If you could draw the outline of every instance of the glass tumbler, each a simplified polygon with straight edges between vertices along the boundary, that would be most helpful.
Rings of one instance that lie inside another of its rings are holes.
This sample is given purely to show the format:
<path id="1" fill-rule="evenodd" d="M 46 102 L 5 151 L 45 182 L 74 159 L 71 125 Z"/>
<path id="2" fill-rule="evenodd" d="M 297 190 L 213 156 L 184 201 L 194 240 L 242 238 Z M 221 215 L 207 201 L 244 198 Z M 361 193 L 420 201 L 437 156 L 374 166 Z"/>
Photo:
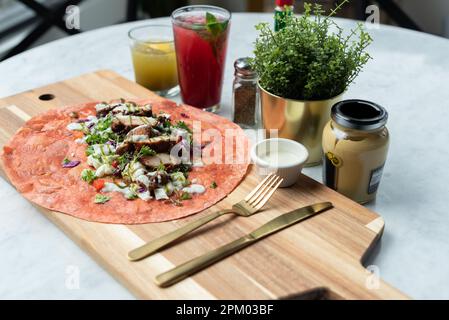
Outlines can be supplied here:
<path id="1" fill-rule="evenodd" d="M 137 27 L 130 30 L 128 34 L 130 42 L 130 46 L 136 82 L 148 89 L 164 97 L 172 97 L 179 93 L 176 57 L 174 45 L 173 31 L 170 26 L 160 25 L 147 25 Z"/>

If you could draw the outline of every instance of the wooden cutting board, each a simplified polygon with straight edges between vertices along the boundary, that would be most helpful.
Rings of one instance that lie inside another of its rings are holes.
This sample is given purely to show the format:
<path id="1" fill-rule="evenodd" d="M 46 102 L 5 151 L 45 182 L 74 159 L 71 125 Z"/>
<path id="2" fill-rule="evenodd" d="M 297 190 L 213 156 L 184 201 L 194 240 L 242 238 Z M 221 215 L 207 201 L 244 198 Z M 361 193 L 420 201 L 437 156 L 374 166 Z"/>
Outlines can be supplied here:
<path id="1" fill-rule="evenodd" d="M 140 262 L 130 262 L 127 258 L 128 251 L 210 212 L 228 207 L 240 200 L 257 184 L 259 178 L 252 171 L 236 190 L 217 205 L 199 214 L 173 222 L 158 223 L 134 226 L 103 224 L 83 221 L 60 213 L 38 208 L 43 213 L 139 298 L 152 299 L 267 299 L 290 298 L 373 299 L 400 299 L 408 297 L 371 274 L 361 264 L 381 236 L 384 225 L 383 219 L 373 212 L 305 176 L 292 188 L 278 190 L 263 212 L 248 218 L 230 216 L 221 218 L 199 230 L 177 245 Z M 13 96 L 0 99 L 0 146 L 2 147 L 27 119 L 47 109 L 66 105 L 120 98 L 131 99 L 156 97 L 153 93 L 110 71 L 99 71 L 29 91 Z M 216 264 L 188 279 L 166 289 L 158 288 L 153 281 L 155 276 L 181 263 L 235 239 L 251 231 L 280 214 L 303 206 L 322 201 L 331 201 L 335 208 L 280 232 Z"/>

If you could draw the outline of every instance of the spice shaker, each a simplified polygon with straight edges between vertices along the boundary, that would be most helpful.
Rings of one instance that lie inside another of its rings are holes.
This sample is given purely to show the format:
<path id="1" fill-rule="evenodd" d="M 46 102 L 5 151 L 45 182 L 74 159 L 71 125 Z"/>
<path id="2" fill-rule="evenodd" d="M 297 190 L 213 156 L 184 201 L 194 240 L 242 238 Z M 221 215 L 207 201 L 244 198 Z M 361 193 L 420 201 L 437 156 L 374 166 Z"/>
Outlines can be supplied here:
<path id="1" fill-rule="evenodd" d="M 259 94 L 259 90 L 257 82 L 258 80 L 256 72 L 251 67 L 250 62 L 250 58 L 244 57 L 236 60 L 234 64 L 235 72 L 235 78 L 233 84 L 232 99 L 234 114 L 234 122 L 245 128 L 255 128 L 258 124 L 258 118 Z"/>
<path id="2" fill-rule="evenodd" d="M 387 155 L 389 144 L 389 133 L 385 125 L 388 118 L 388 113 L 384 108 L 372 102 L 361 100 L 346 100 L 333 105 L 331 113 L 331 120 L 326 126 L 323 133 L 323 149 L 324 153 L 323 174 L 324 183 L 329 187 L 360 203 L 366 203 L 375 199 L 380 182 Z"/>

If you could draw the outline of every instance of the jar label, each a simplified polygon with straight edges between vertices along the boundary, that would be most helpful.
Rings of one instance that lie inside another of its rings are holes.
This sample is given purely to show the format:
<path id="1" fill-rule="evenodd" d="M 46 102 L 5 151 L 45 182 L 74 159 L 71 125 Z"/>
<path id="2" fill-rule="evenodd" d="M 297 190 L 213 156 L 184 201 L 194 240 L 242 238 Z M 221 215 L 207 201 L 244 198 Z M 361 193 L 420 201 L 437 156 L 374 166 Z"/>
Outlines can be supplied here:
<path id="1" fill-rule="evenodd" d="M 329 187 L 335 190 L 337 189 L 337 168 L 341 167 L 342 165 L 342 160 L 337 156 L 331 152 L 327 152 L 324 156 L 323 173 L 323 179 L 325 184 Z"/>
<path id="2" fill-rule="evenodd" d="M 331 162 L 333 166 L 337 167 L 337 168 L 342 166 L 343 162 L 342 159 L 330 151 L 326 153 L 326 158 Z"/>
<path id="3" fill-rule="evenodd" d="M 371 194 L 376 192 L 379 186 L 383 172 L 384 164 L 383 165 L 371 171 L 370 180 L 368 187 L 368 194 Z"/>

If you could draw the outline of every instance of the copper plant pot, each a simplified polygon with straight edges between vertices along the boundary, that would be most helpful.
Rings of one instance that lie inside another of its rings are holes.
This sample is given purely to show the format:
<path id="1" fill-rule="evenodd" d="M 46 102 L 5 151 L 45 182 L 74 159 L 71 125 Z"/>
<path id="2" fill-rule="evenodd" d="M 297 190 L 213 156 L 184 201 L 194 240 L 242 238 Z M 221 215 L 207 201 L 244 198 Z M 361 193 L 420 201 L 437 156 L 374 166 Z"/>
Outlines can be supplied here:
<path id="1" fill-rule="evenodd" d="M 323 130 L 326 124 L 330 119 L 331 109 L 333 105 L 342 99 L 343 93 L 330 99 L 324 100 L 301 101 L 283 98 L 270 93 L 264 89 L 259 84 L 261 95 L 261 112 L 263 127 L 266 131 L 267 138 L 274 137 L 275 133 L 270 134 L 270 130 L 277 130 L 277 137 L 291 139 L 301 143 L 309 150 L 309 158 L 305 166 L 315 166 L 320 164 L 322 159 L 322 136 Z"/>

